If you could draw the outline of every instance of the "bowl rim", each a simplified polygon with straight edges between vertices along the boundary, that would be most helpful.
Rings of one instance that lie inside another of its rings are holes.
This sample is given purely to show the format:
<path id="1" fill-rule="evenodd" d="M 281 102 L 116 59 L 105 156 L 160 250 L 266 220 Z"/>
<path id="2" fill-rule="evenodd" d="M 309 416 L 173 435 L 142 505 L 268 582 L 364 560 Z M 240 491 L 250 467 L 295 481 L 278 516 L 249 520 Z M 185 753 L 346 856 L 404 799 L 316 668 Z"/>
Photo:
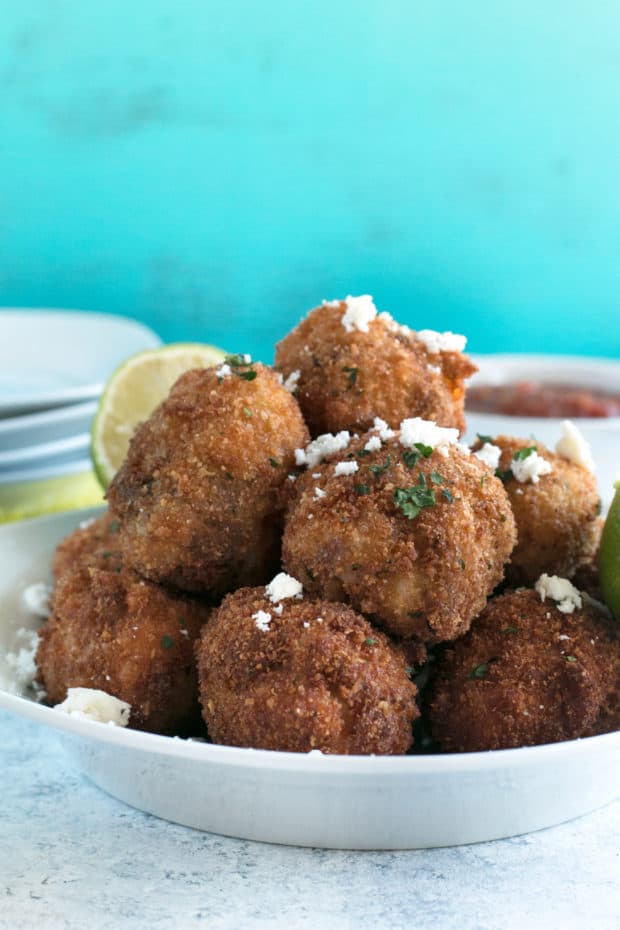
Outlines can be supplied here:
<path id="1" fill-rule="evenodd" d="M 496 385 L 507 382 L 496 377 L 491 378 L 487 366 L 495 365 L 500 370 L 504 365 L 508 374 L 513 367 L 524 365 L 531 369 L 540 366 L 574 375 L 575 367 L 600 377 L 601 369 L 618 376 L 618 391 L 620 395 L 620 359 L 571 355 L 557 355 L 541 353 L 477 353 L 470 356 L 471 360 L 480 367 L 468 382 L 468 386 Z M 620 429 L 620 416 L 604 417 L 562 417 L 558 416 L 546 417 L 467 410 L 467 392 L 465 398 L 465 415 L 469 423 L 469 418 L 482 418 L 512 422 L 524 422 L 533 427 L 569 419 L 577 424 L 580 429 L 597 429 L 607 431 Z"/>

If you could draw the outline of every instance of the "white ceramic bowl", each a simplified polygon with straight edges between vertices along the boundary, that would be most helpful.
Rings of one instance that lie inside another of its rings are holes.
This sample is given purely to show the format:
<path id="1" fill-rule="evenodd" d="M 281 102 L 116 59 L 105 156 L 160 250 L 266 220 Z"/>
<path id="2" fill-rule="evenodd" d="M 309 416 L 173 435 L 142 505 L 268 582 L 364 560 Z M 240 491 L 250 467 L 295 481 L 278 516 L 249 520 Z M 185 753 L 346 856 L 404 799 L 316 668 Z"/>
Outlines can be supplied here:
<path id="1" fill-rule="evenodd" d="M 74 404 L 37 413 L 4 418 L 0 420 L 0 452 L 22 449 L 36 445 L 55 441 L 90 432 L 92 420 L 97 409 L 98 401 L 92 400 L 84 403 Z"/>
<path id="2" fill-rule="evenodd" d="M 65 403 L 83 401 L 97 397 L 110 374 L 128 356 L 141 350 L 158 347 L 161 343 L 159 337 L 149 328 L 133 320 L 108 314 L 55 310 L 13 309 L 0 309 L 0 416 L 11 416 L 19 413 L 55 407 Z"/>
<path id="3" fill-rule="evenodd" d="M 36 624 L 21 606 L 20 594 L 26 584 L 49 579 L 49 560 L 56 543 L 93 510 L 0 527 L 0 683 L 0 707 L 56 729 L 83 772 L 105 791 L 133 806 L 169 820 L 215 833 L 285 844 L 358 849 L 390 849 L 443 846 L 493 839 L 535 830 L 576 817 L 613 800 L 620 792 L 620 732 L 545 746 L 481 753 L 427 756 L 357 757 L 283 753 L 218 746 L 116 728 L 66 716 L 11 692 L 11 680 L 4 656 L 19 644 L 19 628 Z"/>
<path id="4" fill-rule="evenodd" d="M 473 361 L 479 366 L 479 372 L 470 379 L 469 386 L 500 385 L 526 380 L 565 384 L 620 393 L 620 361 L 565 356 L 496 354 L 473 356 Z M 608 508 L 614 493 L 613 484 L 620 471 L 620 417 L 604 418 L 572 418 L 590 444 L 596 467 L 596 473 L 604 509 Z M 467 429 L 465 441 L 474 442 L 477 433 L 493 436 L 503 434 L 526 438 L 534 437 L 553 450 L 561 434 L 561 418 L 551 418 L 511 416 L 475 412 L 466 410 Z"/>

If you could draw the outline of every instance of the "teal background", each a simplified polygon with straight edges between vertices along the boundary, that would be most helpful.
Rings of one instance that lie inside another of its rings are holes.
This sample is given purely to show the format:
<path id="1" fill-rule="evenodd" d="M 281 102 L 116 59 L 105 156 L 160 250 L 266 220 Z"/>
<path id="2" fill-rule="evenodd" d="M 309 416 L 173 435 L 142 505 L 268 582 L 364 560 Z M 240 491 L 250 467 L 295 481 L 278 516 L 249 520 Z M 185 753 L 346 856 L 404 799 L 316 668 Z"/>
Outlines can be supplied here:
<path id="1" fill-rule="evenodd" d="M 152 325 L 166 339 L 204 339 L 270 359 L 273 342 L 319 299 L 369 291 L 379 306 L 412 326 L 466 331 L 471 351 L 508 350 L 574 351 L 620 357 L 618 302 L 620 291 L 620 7 L 617 2 L 529 2 L 362 0 L 351 2 L 288 0 L 149 0 L 24 0 L 3 4 L 0 31 L 0 304 L 86 308 L 132 315 Z"/>

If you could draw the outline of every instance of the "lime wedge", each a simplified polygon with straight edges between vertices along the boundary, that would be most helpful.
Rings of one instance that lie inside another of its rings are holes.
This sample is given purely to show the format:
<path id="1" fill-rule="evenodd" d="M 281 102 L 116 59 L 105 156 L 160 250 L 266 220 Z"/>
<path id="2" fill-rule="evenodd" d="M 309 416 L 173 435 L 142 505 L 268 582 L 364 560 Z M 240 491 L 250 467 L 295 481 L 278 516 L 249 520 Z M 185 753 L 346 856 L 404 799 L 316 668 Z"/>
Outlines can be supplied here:
<path id="1" fill-rule="evenodd" d="M 181 374 L 190 369 L 217 365 L 226 357 L 225 352 L 213 346 L 194 343 L 176 343 L 152 350 L 143 351 L 128 358 L 115 370 L 104 389 L 93 424 L 91 436 L 91 454 L 95 473 L 102 487 L 106 489 L 125 458 L 131 438 L 138 424 L 147 419 L 153 411 L 167 396 L 171 388 Z"/>
<path id="2" fill-rule="evenodd" d="M 603 530 L 601 541 L 599 563 L 599 571 L 600 585 L 604 600 L 615 618 L 620 620 L 620 480 L 615 483 L 615 495 L 609 510 Z"/>

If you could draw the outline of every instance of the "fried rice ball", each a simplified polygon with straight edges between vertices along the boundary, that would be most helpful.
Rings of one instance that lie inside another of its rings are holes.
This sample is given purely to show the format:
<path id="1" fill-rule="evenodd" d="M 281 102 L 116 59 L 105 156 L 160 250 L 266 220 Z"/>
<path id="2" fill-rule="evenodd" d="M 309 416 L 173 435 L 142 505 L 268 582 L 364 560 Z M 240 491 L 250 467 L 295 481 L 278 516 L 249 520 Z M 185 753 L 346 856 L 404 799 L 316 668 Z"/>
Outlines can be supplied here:
<path id="1" fill-rule="evenodd" d="M 197 682 L 193 651 L 194 643 L 211 610 L 194 599 L 171 593 L 125 570 L 107 571 L 78 560 L 74 568 L 62 571 L 52 596 L 52 614 L 41 630 L 37 654 L 38 678 L 46 692 L 49 704 L 57 704 L 65 699 L 68 688 L 79 687 L 99 689 L 131 704 L 130 727 L 160 733 L 179 733 L 199 721 L 197 701 Z"/>
<path id="2" fill-rule="evenodd" d="M 288 598 L 275 605 L 262 588 L 245 588 L 227 596 L 204 629 L 196 647 L 203 714 L 210 736 L 215 743 L 283 751 L 306 752 L 316 749 L 326 753 L 357 754 L 404 754 L 413 743 L 412 723 L 419 713 L 415 702 L 416 688 L 407 675 L 404 654 L 350 607 L 306 598 Z"/>
<path id="3" fill-rule="evenodd" d="M 275 372 L 259 364 L 246 364 L 240 355 L 218 368 L 192 370 L 179 377 L 169 396 L 133 436 L 126 460 L 107 491 L 111 510 L 121 523 L 120 541 L 125 562 L 145 578 L 191 592 L 207 592 L 216 598 L 240 585 L 266 582 L 278 565 L 282 515 L 281 488 L 294 464 L 294 449 L 307 441 L 308 433 L 295 398 L 281 384 Z"/>
<path id="4" fill-rule="evenodd" d="M 376 315 L 360 326 L 349 324 L 347 313 L 353 302 L 366 301 L 370 316 L 375 309 L 370 298 L 348 298 L 344 301 L 325 302 L 314 310 L 277 345 L 275 365 L 287 377 L 299 373 L 296 395 L 312 436 L 342 430 L 363 431 L 370 428 L 376 416 L 391 424 L 399 423 L 403 418 L 417 416 L 464 431 L 464 380 L 478 369 L 459 351 L 438 351 L 432 340 L 426 342 L 414 331 L 395 323 L 387 313 Z"/>
<path id="5" fill-rule="evenodd" d="M 108 510 L 97 518 L 85 521 L 59 543 L 52 558 L 52 572 L 55 579 L 59 578 L 64 572 L 73 568 L 78 561 L 88 561 L 91 566 L 111 570 L 117 569 L 121 562 L 119 540 L 118 536 L 120 525 Z"/>
<path id="6" fill-rule="evenodd" d="M 593 559 L 600 537 L 600 523 L 598 519 L 601 505 L 595 477 L 588 469 L 552 452 L 537 441 L 505 436 L 492 438 L 492 444 L 502 450 L 499 466 L 517 525 L 518 541 L 506 571 L 507 580 L 512 586 L 533 584 L 542 573 L 572 578 L 579 566 Z M 513 474 L 515 456 L 523 456 L 516 462 L 526 469 L 534 460 L 534 453 L 550 464 L 550 472 L 540 475 L 536 481 L 529 480 L 519 481 Z M 474 448 L 481 448 L 478 442 Z"/>
<path id="7" fill-rule="evenodd" d="M 387 431 L 382 441 L 374 431 L 352 441 L 346 449 L 328 456 L 320 465 L 311 466 L 295 483 L 295 497 L 288 509 L 283 540 L 283 561 L 286 571 L 301 579 L 311 595 L 348 603 L 395 636 L 416 638 L 429 643 L 454 639 L 464 633 L 502 577 L 516 537 L 513 516 L 503 486 L 476 457 L 454 445 L 433 448 L 419 442 L 420 449 L 402 446 L 402 432 Z"/>
<path id="8" fill-rule="evenodd" d="M 508 592 L 491 600 L 466 636 L 448 647 L 437 660 L 428 694 L 428 716 L 433 736 L 447 752 L 479 751 L 556 742 L 620 728 L 620 642 L 616 629 L 600 610 L 586 604 L 570 613 L 562 612 L 559 605 L 547 597 L 544 604 L 537 590 L 521 589 Z"/>

